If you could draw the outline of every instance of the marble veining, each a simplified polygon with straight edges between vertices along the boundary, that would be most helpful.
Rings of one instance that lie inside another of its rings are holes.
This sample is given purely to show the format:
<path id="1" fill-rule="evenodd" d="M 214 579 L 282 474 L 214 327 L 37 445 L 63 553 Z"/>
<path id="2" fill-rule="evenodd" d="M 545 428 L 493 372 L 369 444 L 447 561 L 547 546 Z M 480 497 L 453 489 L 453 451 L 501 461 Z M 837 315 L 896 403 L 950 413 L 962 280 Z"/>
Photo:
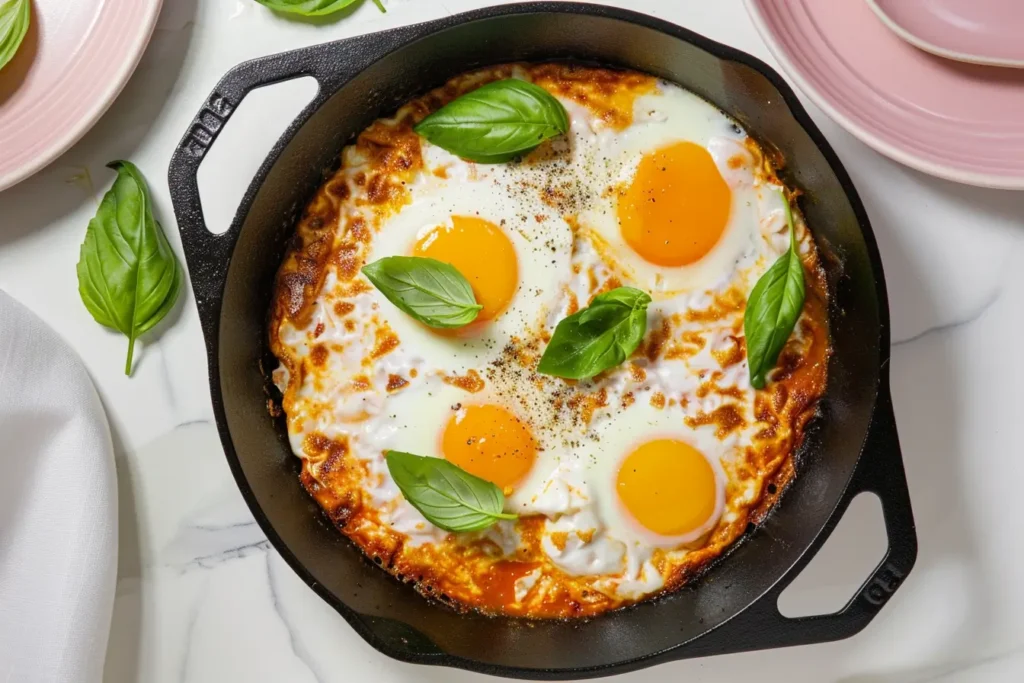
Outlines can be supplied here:
<path id="1" fill-rule="evenodd" d="M 1000 290 L 996 288 L 978 309 L 969 312 L 964 316 L 948 322 L 941 323 L 925 329 L 908 337 L 891 341 L 891 347 L 895 348 L 913 343 L 928 336 L 947 332 L 967 326 L 979 320 L 999 299 Z"/>
<path id="2" fill-rule="evenodd" d="M 317 683 L 325 683 L 329 679 L 319 671 L 319 664 L 313 660 L 301 635 L 301 630 L 294 625 L 282 609 L 278 587 L 279 581 L 278 572 L 282 569 L 276 568 L 271 554 L 267 552 L 266 561 L 267 578 L 270 590 L 271 600 L 275 611 L 287 631 L 290 645 L 294 654 L 308 669 Z"/>

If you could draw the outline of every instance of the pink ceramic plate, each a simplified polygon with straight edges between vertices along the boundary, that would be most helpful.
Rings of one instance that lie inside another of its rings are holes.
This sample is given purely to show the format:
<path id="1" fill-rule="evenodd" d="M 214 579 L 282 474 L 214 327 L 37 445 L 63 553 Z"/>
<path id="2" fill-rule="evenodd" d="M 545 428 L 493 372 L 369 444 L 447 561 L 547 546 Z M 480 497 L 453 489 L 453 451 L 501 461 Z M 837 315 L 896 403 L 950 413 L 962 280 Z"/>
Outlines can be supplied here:
<path id="1" fill-rule="evenodd" d="M 7 188 L 39 170 L 74 144 L 99 118 L 116 97 L 135 68 L 153 31 L 162 0 L 33 0 L 31 25 L 17 56 L 0 72 L 0 190 Z"/>
<path id="2" fill-rule="evenodd" d="M 999 188 L 1024 189 L 1024 71 L 978 66 L 939 58 L 909 45 L 884 26 L 864 0 L 745 0 L 756 27 L 790 78 L 823 110 L 856 136 L 885 155 L 925 172 L 959 182 Z"/>
<path id="3" fill-rule="evenodd" d="M 882 21 L 901 38 L 922 49 L 947 58 L 974 63 L 1023 68 L 1024 64 L 1024 3 L 1020 0 L 866 0 Z"/>

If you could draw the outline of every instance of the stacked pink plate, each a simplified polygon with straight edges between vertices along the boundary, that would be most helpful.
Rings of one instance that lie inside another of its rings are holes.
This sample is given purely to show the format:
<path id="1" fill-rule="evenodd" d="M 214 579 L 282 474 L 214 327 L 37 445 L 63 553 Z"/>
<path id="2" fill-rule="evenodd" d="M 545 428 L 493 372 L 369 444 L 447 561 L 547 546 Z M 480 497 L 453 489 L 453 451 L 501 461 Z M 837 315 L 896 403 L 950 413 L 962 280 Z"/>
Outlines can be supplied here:
<path id="1" fill-rule="evenodd" d="M 1021 37 L 1024 26 L 1024 4 L 1017 0 L 866 0 L 882 22 L 903 39 L 921 49 L 946 58 L 972 63 L 1019 68 L 1024 68 L 1024 41 Z"/>
<path id="2" fill-rule="evenodd" d="M 1024 35 L 1024 3 L 1019 0 L 904 0 L 747 0 L 748 9 L 758 29 L 784 70 L 811 100 L 850 132 L 883 154 L 927 173 L 959 182 L 998 188 L 1024 189 L 1024 69 L 969 64 L 931 53 L 902 38 L 881 15 L 880 6 L 900 6 L 899 16 L 905 25 L 911 4 L 923 9 L 946 8 L 946 23 L 959 24 L 949 16 L 961 5 L 978 27 L 979 7 L 1008 12 L 982 28 L 988 39 L 952 44 L 988 51 L 1020 47 L 995 45 L 993 36 L 1008 35 L 1005 28 L 994 25 L 1016 18 L 1016 36 Z M 909 24 L 937 30 L 934 15 L 931 23 Z M 939 31 L 932 40 L 952 37 Z"/>

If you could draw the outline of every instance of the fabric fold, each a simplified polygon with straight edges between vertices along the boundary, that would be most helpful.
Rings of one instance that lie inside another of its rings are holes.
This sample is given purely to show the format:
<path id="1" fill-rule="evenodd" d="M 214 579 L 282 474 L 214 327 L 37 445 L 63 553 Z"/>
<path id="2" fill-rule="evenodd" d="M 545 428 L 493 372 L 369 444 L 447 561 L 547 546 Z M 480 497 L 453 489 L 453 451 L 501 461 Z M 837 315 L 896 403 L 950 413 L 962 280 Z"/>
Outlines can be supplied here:
<path id="1" fill-rule="evenodd" d="M 0 291 L 0 550 L 0 681 L 90 683 L 101 681 L 114 599 L 117 563 L 117 489 L 114 456 L 109 427 L 100 399 L 81 360 L 51 328 L 7 294 Z"/>

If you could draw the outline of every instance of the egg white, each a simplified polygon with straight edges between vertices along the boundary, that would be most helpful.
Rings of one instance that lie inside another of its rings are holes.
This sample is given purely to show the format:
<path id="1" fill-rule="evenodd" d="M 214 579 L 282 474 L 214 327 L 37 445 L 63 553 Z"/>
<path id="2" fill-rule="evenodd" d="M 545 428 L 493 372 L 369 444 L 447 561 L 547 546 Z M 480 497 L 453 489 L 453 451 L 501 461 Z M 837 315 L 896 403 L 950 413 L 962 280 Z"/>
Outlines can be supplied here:
<path id="1" fill-rule="evenodd" d="M 656 295 L 666 295 L 699 288 L 715 288 L 729 279 L 743 255 L 755 251 L 758 221 L 757 193 L 752 157 L 742 143 L 746 135 L 731 119 L 707 102 L 675 85 L 661 82 L 655 92 L 638 97 L 634 105 L 634 122 L 623 131 L 604 129 L 595 134 L 593 144 L 585 146 L 586 153 L 596 156 L 608 171 L 608 187 L 615 188 L 630 185 L 644 155 L 677 142 L 692 142 L 707 149 L 732 193 L 731 215 L 722 236 L 713 248 L 697 262 L 680 267 L 667 267 L 649 263 L 633 250 L 622 236 L 617 217 L 618 193 L 605 191 L 597 203 L 579 216 L 580 223 L 593 232 L 595 239 L 607 245 L 604 251 L 617 261 L 636 285 Z M 737 156 L 746 162 L 733 169 L 728 161 Z M 685 225 L 685 215 L 679 221 Z"/>
<path id="2" fill-rule="evenodd" d="M 443 457 L 440 447 L 442 430 L 456 410 L 455 406 L 469 394 L 459 388 L 445 384 L 440 378 L 423 378 L 389 397 L 385 407 L 347 431 L 351 453 L 364 462 L 368 471 L 363 483 L 363 487 L 373 505 L 380 511 L 381 521 L 394 531 L 406 535 L 413 545 L 441 542 L 448 534 L 432 524 L 404 498 L 387 469 L 385 453 L 391 449 L 430 457 Z"/>
<path id="3" fill-rule="evenodd" d="M 589 459 L 596 464 L 592 468 L 593 487 L 602 518 L 610 535 L 631 545 L 655 548 L 673 548 L 693 543 L 701 539 L 716 526 L 724 508 L 726 477 L 721 465 L 721 457 L 733 450 L 715 437 L 712 430 L 700 430 L 689 427 L 683 422 L 683 411 L 670 407 L 657 409 L 648 402 L 636 404 L 616 415 L 599 421 L 594 428 L 596 439 L 584 443 L 580 455 L 585 460 Z M 640 446 L 650 441 L 664 438 L 684 441 L 699 451 L 707 460 L 715 474 L 716 483 L 714 512 L 701 526 L 687 533 L 673 536 L 662 536 L 647 530 L 635 520 L 621 502 L 616 490 L 616 480 L 619 468 L 626 457 Z"/>
<path id="4" fill-rule="evenodd" d="M 454 179 L 442 184 L 433 178 L 424 179 L 412 186 L 410 203 L 380 227 L 367 261 L 372 262 L 387 256 L 412 254 L 416 241 L 441 225 L 451 225 L 451 216 L 473 216 L 487 220 L 500 229 L 512 244 L 517 257 L 519 278 L 517 289 L 504 312 L 481 328 L 463 336 L 444 336 L 434 332 L 398 309 L 376 290 L 371 293 L 383 317 L 404 345 L 414 349 L 426 367 L 457 373 L 482 366 L 505 346 L 511 336 L 536 327 L 544 317 L 570 271 L 572 233 L 565 221 L 538 199 L 525 205 L 513 196 L 509 186 L 486 177 L 466 178 L 461 187 L 453 187 Z M 480 259 L 487 260 L 487 254 L 479 254 Z"/>

